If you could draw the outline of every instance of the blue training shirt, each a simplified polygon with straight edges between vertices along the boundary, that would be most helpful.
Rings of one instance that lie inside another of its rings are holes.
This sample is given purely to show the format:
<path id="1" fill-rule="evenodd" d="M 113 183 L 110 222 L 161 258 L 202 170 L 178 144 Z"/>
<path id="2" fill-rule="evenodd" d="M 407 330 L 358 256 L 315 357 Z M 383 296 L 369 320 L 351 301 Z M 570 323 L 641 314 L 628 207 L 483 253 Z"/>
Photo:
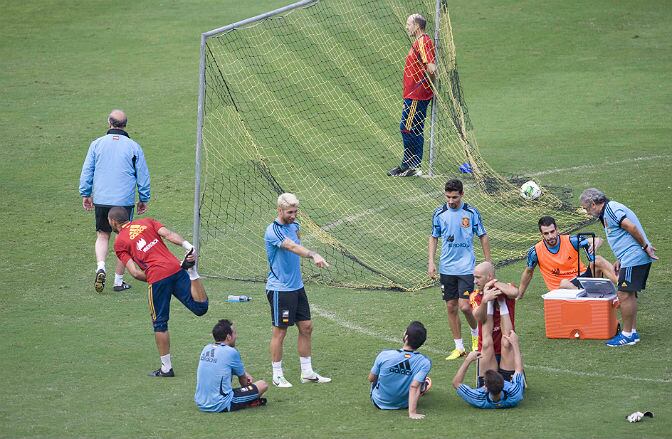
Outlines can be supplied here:
<path id="1" fill-rule="evenodd" d="M 450 209 L 446 203 L 434 211 L 432 223 L 432 237 L 442 239 L 442 244 L 439 268 L 439 273 L 447 275 L 466 275 L 473 274 L 475 263 L 475 255 L 473 247 L 473 239 L 474 235 L 481 237 L 486 234 L 479 211 L 474 207 L 464 203 L 456 209 Z"/>
<path id="2" fill-rule="evenodd" d="M 621 227 L 622 221 L 627 218 L 633 223 L 642 235 L 648 245 L 649 241 L 640 222 L 634 212 L 622 204 L 615 201 L 608 201 L 604 206 L 600 218 L 605 230 L 607 240 L 612 250 L 616 257 L 621 263 L 621 267 L 630 267 L 647 264 L 653 261 L 642 247 L 631 234 Z"/>
<path id="3" fill-rule="evenodd" d="M 516 406 L 523 400 L 524 394 L 524 381 L 522 373 L 514 373 L 511 382 L 504 380 L 504 386 L 499 401 L 495 402 L 491 400 L 489 393 L 485 387 L 474 389 L 462 383 L 456 390 L 457 394 L 465 401 L 474 407 L 484 409 L 512 408 Z"/>
<path id="4" fill-rule="evenodd" d="M 588 250 L 590 243 L 589 239 L 583 239 L 579 246 L 578 237 L 579 236 L 573 235 L 570 238 L 570 242 L 574 248 L 577 252 L 580 247 L 584 248 L 587 257 L 590 262 L 594 262 L 595 258 L 594 255 L 589 253 Z M 536 267 L 538 263 L 538 258 L 535 246 L 533 246 L 528 250 L 527 261 L 527 267 L 532 268 Z M 549 251 L 553 254 L 557 254 L 560 248 L 560 239 L 558 235 L 558 242 L 555 246 L 549 247 L 544 241 L 544 244 Z"/>
<path id="5" fill-rule="evenodd" d="M 265 233 L 265 243 L 269 267 L 269 271 L 266 285 L 266 289 L 272 291 L 292 291 L 300 289 L 304 286 L 301 273 L 300 264 L 300 256 L 292 252 L 281 247 L 283 241 L 287 238 L 300 245 L 300 240 L 298 235 L 300 228 L 300 223 L 282 224 L 276 219 L 273 223 L 268 226 Z"/>
<path id="6" fill-rule="evenodd" d="M 140 202 L 147 202 L 150 198 L 150 177 L 143 151 L 139 144 L 129 138 L 128 134 L 124 130 L 116 129 L 110 129 L 107 134 L 93 141 L 90 146 L 81 171 L 79 190 L 81 197 L 87 197 L 93 195 L 93 204 L 107 206 L 133 206 L 135 202 L 135 191 L 137 187 Z"/>
<path id="7" fill-rule="evenodd" d="M 213 343 L 205 346 L 201 353 L 197 371 L 197 381 L 194 399 L 199 409 L 205 412 L 221 412 L 229 409 L 233 398 L 232 377 L 245 375 L 245 370 L 239 352 L 234 348 L 221 343 Z"/>
<path id="8" fill-rule="evenodd" d="M 410 387 L 413 381 L 424 382 L 431 369 L 432 361 L 419 352 L 400 350 L 386 350 L 379 353 L 374 362 L 371 373 L 378 376 L 377 382 L 372 383 L 371 399 L 380 409 L 402 409 L 408 407 L 408 396 Z"/>

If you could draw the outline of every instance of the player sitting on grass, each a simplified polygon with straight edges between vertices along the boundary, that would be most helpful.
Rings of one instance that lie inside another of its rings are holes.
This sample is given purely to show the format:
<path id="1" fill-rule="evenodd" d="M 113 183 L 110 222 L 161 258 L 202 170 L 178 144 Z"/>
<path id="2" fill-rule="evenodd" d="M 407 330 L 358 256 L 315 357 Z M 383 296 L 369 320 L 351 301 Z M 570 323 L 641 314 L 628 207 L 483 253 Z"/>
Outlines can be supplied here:
<path id="1" fill-rule="evenodd" d="M 266 398 L 261 397 L 268 388 L 268 384 L 262 380 L 254 381 L 251 375 L 246 372 L 239 352 L 235 347 L 237 332 L 231 321 L 222 318 L 214 327 L 212 333 L 215 342 L 204 347 L 201 353 L 197 373 L 197 383 L 194 399 L 199 409 L 205 412 L 229 412 L 251 407 L 266 405 Z M 232 388 L 232 375 L 237 375 L 241 388 Z"/>
<path id="2" fill-rule="evenodd" d="M 386 410 L 401 409 L 408 408 L 409 417 L 413 419 L 423 419 L 424 415 L 416 412 L 419 397 L 425 394 L 431 387 L 431 379 L 427 376 L 430 372 L 432 363 L 427 357 L 417 351 L 424 343 L 426 339 L 426 329 L 420 321 L 413 321 L 407 328 L 403 338 L 403 348 L 396 350 L 386 350 L 379 353 L 367 378 L 371 383 L 371 400 L 376 408 Z"/>
<path id="3" fill-rule="evenodd" d="M 490 368 L 484 372 L 484 385 L 475 389 L 463 384 L 464 378 L 471 363 L 481 357 L 481 353 L 476 351 L 470 352 L 453 379 L 453 386 L 460 397 L 469 404 L 477 408 L 485 409 L 508 408 L 517 406 L 523 399 L 525 385 L 524 381 L 522 357 L 517 334 L 512 329 L 507 335 L 506 330 L 510 328 L 510 320 L 508 314 L 500 310 L 502 323 L 505 329 L 502 335 L 502 364 L 507 363 L 513 359 L 514 371 L 511 381 L 505 380 L 501 373 L 496 370 L 496 365 L 491 362 Z M 500 305 L 505 303 L 502 299 Z"/>

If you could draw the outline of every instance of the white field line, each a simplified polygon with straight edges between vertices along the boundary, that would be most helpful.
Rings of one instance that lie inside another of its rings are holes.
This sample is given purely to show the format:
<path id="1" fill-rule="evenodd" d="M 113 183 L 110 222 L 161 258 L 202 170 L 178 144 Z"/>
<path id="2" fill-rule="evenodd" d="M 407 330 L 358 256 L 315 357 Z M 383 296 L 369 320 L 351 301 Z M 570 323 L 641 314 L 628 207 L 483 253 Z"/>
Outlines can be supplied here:
<path id="1" fill-rule="evenodd" d="M 595 163 L 587 164 L 564 168 L 558 168 L 550 169 L 529 174 L 524 174 L 529 177 L 542 176 L 557 173 L 561 173 L 586 169 L 595 168 L 619 164 L 629 163 L 633 162 L 655 160 L 672 158 L 672 155 L 666 154 L 658 155 L 638 157 L 616 161 L 607 161 L 603 163 Z"/>
<path id="2" fill-rule="evenodd" d="M 594 168 L 598 168 L 606 166 L 627 163 L 672 158 L 672 155 L 666 154 L 661 155 L 645 156 L 615 161 L 609 161 L 602 163 L 593 163 L 564 168 L 555 168 L 524 175 L 528 177 L 533 177 Z M 380 206 L 376 208 L 367 209 L 357 214 L 346 216 L 335 221 L 324 225 L 320 229 L 327 231 L 347 223 L 353 222 L 364 217 L 380 212 L 390 207 L 393 204 Z M 441 190 L 431 193 L 423 194 L 402 200 L 407 203 L 420 201 L 426 198 L 436 199 L 440 199 L 443 194 Z M 445 176 L 435 175 L 431 178 L 438 177 L 445 178 Z M 428 176 L 424 175 L 422 177 L 430 178 Z"/>
<path id="3" fill-rule="evenodd" d="M 311 303 L 311 311 L 315 314 L 340 326 L 351 331 L 392 343 L 396 346 L 401 343 L 401 338 L 385 335 L 340 317 L 333 312 L 324 309 Z M 616 375 L 593 372 L 588 372 L 557 368 L 547 366 L 533 365 L 526 362 L 525 367 L 529 369 L 542 371 L 557 374 L 563 374 L 579 376 L 631 381 L 651 382 L 660 383 L 672 383 L 672 379 L 661 379 L 641 377 L 626 375 Z M 438 349 L 425 345 L 421 350 L 440 355 L 447 355 L 448 351 Z"/>

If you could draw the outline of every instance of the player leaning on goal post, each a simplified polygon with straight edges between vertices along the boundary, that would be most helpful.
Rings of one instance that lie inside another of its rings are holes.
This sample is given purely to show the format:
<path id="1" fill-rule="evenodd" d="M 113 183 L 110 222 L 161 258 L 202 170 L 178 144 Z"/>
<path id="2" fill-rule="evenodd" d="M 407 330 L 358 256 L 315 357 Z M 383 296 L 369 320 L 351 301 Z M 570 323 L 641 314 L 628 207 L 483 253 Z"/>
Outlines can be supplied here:
<path id="1" fill-rule="evenodd" d="M 645 289 L 652 262 L 658 258 L 655 254 L 656 249 L 649 241 L 638 218 L 634 212 L 621 203 L 609 200 L 603 192 L 594 188 L 590 188 L 583 191 L 580 197 L 580 204 L 589 214 L 600 219 L 605 231 L 608 242 L 617 259 L 614 265 L 614 270 L 618 275 L 618 297 L 620 304 L 622 323 L 622 331 L 605 344 L 611 347 L 618 347 L 626 345 L 634 345 L 641 340 L 636 328 L 637 300 L 638 292 Z"/>
<path id="2" fill-rule="evenodd" d="M 155 340 L 161 360 L 161 367 L 149 374 L 155 377 L 173 377 L 174 373 L 171 362 L 168 324 L 170 309 L 170 300 L 173 295 L 197 316 L 203 316 L 208 310 L 208 298 L 199 275 L 195 268 L 196 255 L 193 246 L 179 235 L 152 218 L 147 218 L 130 221 L 127 209 L 120 207 L 113 207 L 108 214 L 108 219 L 113 231 L 118 234 L 114 247 L 117 256 L 134 278 L 149 283 L 148 300 L 155 336 Z M 163 238 L 182 247 L 188 252 L 181 264 L 164 243 Z"/>
<path id="3" fill-rule="evenodd" d="M 288 326 L 298 325 L 298 350 L 300 357 L 301 374 L 300 383 L 329 383 L 331 379 L 320 375 L 313 371 L 311 360 L 311 340 L 313 327 L 308 300 L 302 279 L 300 264 L 300 257 L 311 258 L 317 267 L 324 268 L 329 266 L 325 259 L 314 251 L 309 250 L 301 245 L 299 224 L 295 221 L 298 212 L 299 200 L 293 193 L 282 193 L 277 200 L 277 209 L 278 217 L 267 228 L 265 234 L 265 243 L 269 267 L 266 291 L 271 310 L 273 331 L 270 346 L 272 360 L 273 384 L 278 387 L 292 387 L 292 384 L 285 379 L 282 366 L 283 345 Z"/>
<path id="4" fill-rule="evenodd" d="M 437 272 L 434 260 L 439 237 L 442 239 L 442 245 L 439 270 L 441 288 L 446 305 L 449 325 L 453 335 L 455 348 L 445 360 L 453 360 L 465 354 L 458 309 L 462 311 L 471 329 L 472 350 L 478 350 L 478 332 L 477 323 L 472 313 L 469 297 L 474 288 L 474 279 L 475 255 L 473 247 L 473 237 L 478 235 L 486 261 L 491 261 L 489 238 L 483 225 L 479 211 L 474 207 L 462 201 L 464 193 L 462 181 L 456 179 L 448 181 L 444 186 L 446 203 L 434 211 L 432 222 L 432 229 L 428 245 L 428 275 L 435 279 Z"/>
<path id="5" fill-rule="evenodd" d="M 387 172 L 389 176 L 397 177 L 418 176 L 422 174 L 420 167 L 423 155 L 424 143 L 424 125 L 428 106 L 433 96 L 430 81 L 433 81 L 436 71 L 434 42 L 425 32 L 426 20 L 421 14 L 413 14 L 407 18 L 406 29 L 409 36 L 415 39 L 406 58 L 403 74 L 403 106 L 400 127 L 404 147 L 402 160 L 400 165 Z"/>

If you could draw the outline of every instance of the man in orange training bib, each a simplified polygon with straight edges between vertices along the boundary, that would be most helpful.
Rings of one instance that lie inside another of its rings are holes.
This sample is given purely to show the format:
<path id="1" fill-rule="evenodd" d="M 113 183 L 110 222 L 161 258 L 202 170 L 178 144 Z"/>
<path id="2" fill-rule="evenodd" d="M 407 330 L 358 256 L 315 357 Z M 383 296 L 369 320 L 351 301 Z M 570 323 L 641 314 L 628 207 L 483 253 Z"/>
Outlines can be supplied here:
<path id="1" fill-rule="evenodd" d="M 560 235 L 558 231 L 555 219 L 549 216 L 544 216 L 538 222 L 539 230 L 543 239 L 528 250 L 527 265 L 521 276 L 519 291 L 519 298 L 523 296 L 531 280 L 536 266 L 538 265 L 548 290 L 553 290 L 561 288 L 568 289 L 575 289 L 580 287 L 576 277 L 606 277 L 615 283 L 617 279 L 613 272 L 613 265 L 601 256 L 596 256 L 595 252 L 603 243 L 602 239 L 596 237 L 594 249 L 592 240 L 584 240 L 580 242 L 576 235 Z M 580 261 L 580 247 L 585 250 L 589 263 L 589 268 Z M 576 267 L 580 267 L 579 272 Z"/>

